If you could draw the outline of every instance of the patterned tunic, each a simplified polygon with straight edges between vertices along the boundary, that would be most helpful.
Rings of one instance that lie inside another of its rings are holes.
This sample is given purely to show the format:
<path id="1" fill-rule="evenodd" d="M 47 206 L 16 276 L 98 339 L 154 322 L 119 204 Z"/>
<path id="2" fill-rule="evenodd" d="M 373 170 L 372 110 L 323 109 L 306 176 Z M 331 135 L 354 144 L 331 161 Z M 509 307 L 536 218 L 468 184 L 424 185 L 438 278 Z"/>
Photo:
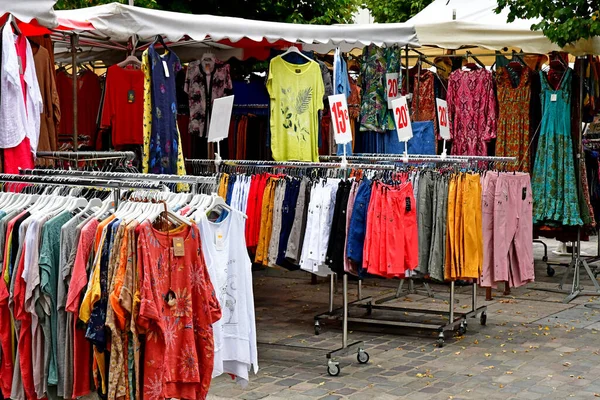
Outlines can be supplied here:
<path id="1" fill-rule="evenodd" d="M 211 380 L 214 351 L 212 324 L 221 318 L 221 311 L 204 261 L 198 226 L 184 226 L 182 230 L 166 233 L 155 230 L 148 220 L 140 226 L 140 233 L 138 241 L 138 261 L 143 269 L 141 300 L 138 323 L 147 332 L 146 336 L 142 398 L 149 400 L 169 398 L 190 399 L 206 399 Z M 184 240 L 184 256 L 174 256 L 172 250 L 174 237 Z M 168 301 L 169 293 L 174 293 L 176 299 Z"/>
<path id="2" fill-rule="evenodd" d="M 447 95 L 448 109 L 450 123 L 450 130 L 453 141 L 452 154 L 457 155 L 470 155 L 487 156 L 487 142 L 496 137 L 496 101 L 493 86 L 493 79 L 490 71 L 482 69 L 471 71 L 456 70 L 450 76 Z"/>
<path id="3" fill-rule="evenodd" d="M 496 73 L 496 82 L 499 111 L 498 116 L 496 151 L 496 156 L 517 157 L 517 163 L 509 165 L 509 171 L 518 170 L 528 173 L 530 164 L 529 148 L 530 136 L 530 113 L 531 91 L 531 72 L 528 67 L 524 67 L 520 75 L 511 71 L 508 67 L 498 67 Z"/>

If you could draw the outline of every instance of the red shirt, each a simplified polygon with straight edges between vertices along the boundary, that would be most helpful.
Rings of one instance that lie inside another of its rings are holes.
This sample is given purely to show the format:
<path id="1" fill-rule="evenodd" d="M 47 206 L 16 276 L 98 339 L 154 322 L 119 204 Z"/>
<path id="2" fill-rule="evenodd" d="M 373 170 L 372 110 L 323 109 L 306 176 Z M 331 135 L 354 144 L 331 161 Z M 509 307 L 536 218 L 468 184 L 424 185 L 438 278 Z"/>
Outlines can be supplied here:
<path id="1" fill-rule="evenodd" d="M 113 65 L 107 70 L 106 84 L 101 124 L 102 127 L 112 127 L 112 144 L 116 148 L 126 145 L 143 145 L 143 120 L 144 86 L 144 74 L 141 70 L 122 68 L 117 65 Z"/>
<path id="2" fill-rule="evenodd" d="M 146 338 L 142 397 L 147 400 L 170 398 L 188 399 L 193 400 L 206 398 L 210 384 L 214 360 L 214 349 L 212 324 L 221 318 L 221 311 L 204 260 L 198 227 L 194 224 L 180 232 L 165 233 L 154 230 L 149 220 L 140 225 L 141 230 L 138 242 L 138 261 L 143 267 L 140 310 L 137 323 L 146 329 Z M 171 250 L 174 238 L 183 239 L 184 256 L 174 256 Z M 201 285 L 192 285 L 189 278 L 192 273 L 204 276 Z M 165 299 L 172 290 L 175 297 L 170 303 Z"/>

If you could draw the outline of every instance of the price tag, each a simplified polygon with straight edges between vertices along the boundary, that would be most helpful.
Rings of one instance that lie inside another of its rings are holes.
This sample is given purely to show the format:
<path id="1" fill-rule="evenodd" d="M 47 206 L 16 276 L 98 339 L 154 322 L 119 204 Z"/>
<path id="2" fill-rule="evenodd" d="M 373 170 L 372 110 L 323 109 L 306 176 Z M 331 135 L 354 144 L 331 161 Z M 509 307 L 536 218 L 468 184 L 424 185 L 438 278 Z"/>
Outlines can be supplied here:
<path id="1" fill-rule="evenodd" d="M 233 105 L 234 95 L 223 97 L 214 100 L 212 110 L 210 117 L 210 122 L 208 134 L 208 142 L 217 142 L 228 137 Z"/>
<path id="2" fill-rule="evenodd" d="M 551 94 L 551 102 L 556 102 L 557 100 L 557 94 L 553 93 L 555 94 Z"/>
<path id="3" fill-rule="evenodd" d="M 447 101 L 437 98 L 436 99 L 437 111 L 439 131 L 441 137 L 445 140 L 450 140 L 451 138 L 449 125 L 448 114 Z"/>
<path id="4" fill-rule="evenodd" d="M 392 101 L 394 118 L 398 136 L 398 140 L 407 142 L 409 140 L 413 137 L 412 127 L 409 115 L 408 104 L 407 106 L 406 96 L 402 96 Z"/>
<path id="5" fill-rule="evenodd" d="M 388 102 L 388 109 L 393 109 L 392 101 L 399 97 L 399 73 L 387 73 L 385 78 L 386 82 L 386 94 Z"/>
<path id="6" fill-rule="evenodd" d="M 166 61 L 163 60 L 162 63 L 164 70 L 165 77 L 168 78 L 170 77 L 169 69 Z"/>
<path id="7" fill-rule="evenodd" d="M 333 127 L 335 135 L 335 144 L 345 144 L 352 141 L 352 134 L 346 98 L 344 94 L 335 95 L 329 96 L 329 101 L 333 123 Z"/>

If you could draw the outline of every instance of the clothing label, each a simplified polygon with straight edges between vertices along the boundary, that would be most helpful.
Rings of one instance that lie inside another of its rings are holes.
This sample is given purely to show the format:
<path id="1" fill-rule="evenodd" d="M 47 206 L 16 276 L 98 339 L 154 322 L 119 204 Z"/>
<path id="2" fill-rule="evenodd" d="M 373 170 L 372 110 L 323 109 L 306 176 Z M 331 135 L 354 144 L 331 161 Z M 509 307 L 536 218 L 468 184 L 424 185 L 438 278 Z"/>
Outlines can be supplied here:
<path id="1" fill-rule="evenodd" d="M 437 98 L 436 97 L 437 111 L 438 123 L 440 136 L 445 140 L 449 140 L 451 139 L 449 127 L 447 101 Z"/>
<path id="2" fill-rule="evenodd" d="M 406 197 L 405 199 L 406 205 L 406 212 L 410 212 L 411 210 L 411 201 L 410 197 Z"/>
<path id="3" fill-rule="evenodd" d="M 551 94 L 551 100 L 552 102 L 556 102 L 557 100 L 557 94 Z"/>
<path id="4" fill-rule="evenodd" d="M 527 188 L 525 188 L 527 187 L 523 188 L 522 195 L 522 200 L 525 200 L 527 196 Z"/>
<path id="5" fill-rule="evenodd" d="M 413 134 L 406 97 L 402 96 L 397 99 L 393 100 L 393 113 L 399 142 L 406 142 L 412 138 Z"/>
<path id="6" fill-rule="evenodd" d="M 215 232 L 215 246 L 217 250 L 224 250 L 225 246 L 225 243 L 223 231 L 221 229 L 217 229 Z"/>
<path id="7" fill-rule="evenodd" d="M 18 56 L 17 59 L 19 67 L 19 72 L 21 76 L 22 74 L 23 76 L 24 72 L 22 64 L 22 60 L 21 57 Z"/>
<path id="8" fill-rule="evenodd" d="M 399 73 L 387 73 L 385 78 L 386 82 L 386 93 L 388 104 L 388 109 L 393 109 L 392 101 L 398 98 L 399 92 Z"/>
<path id="9" fill-rule="evenodd" d="M 130 103 L 130 104 L 135 102 L 135 90 L 129 90 L 127 96 L 127 102 Z"/>
<path id="10" fill-rule="evenodd" d="M 162 62 L 164 70 L 165 77 L 168 78 L 170 77 L 169 69 L 166 61 L 163 60 Z"/>
<path id="11" fill-rule="evenodd" d="M 297 69 L 294 71 L 298 74 L 302 72 L 302 70 L 301 69 Z"/>
<path id="12" fill-rule="evenodd" d="M 345 144 L 352 141 L 352 135 L 348 110 L 347 101 L 344 94 L 340 94 L 329 96 L 329 101 L 333 122 L 334 135 L 336 144 Z"/>
<path id="13" fill-rule="evenodd" d="M 181 257 L 185 256 L 185 253 L 184 242 L 183 238 L 173 238 L 173 252 L 175 257 Z"/>

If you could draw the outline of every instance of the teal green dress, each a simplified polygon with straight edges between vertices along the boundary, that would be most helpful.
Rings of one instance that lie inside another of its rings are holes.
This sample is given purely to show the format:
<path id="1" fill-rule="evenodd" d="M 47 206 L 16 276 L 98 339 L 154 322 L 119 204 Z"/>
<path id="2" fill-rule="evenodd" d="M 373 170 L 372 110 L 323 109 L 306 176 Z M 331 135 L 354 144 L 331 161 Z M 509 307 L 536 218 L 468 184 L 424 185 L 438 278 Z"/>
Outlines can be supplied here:
<path id="1" fill-rule="evenodd" d="M 538 145 L 532 177 L 532 186 L 534 203 L 533 208 L 533 224 L 573 226 L 583 224 L 580 214 L 574 163 L 574 157 L 571 134 L 571 92 L 572 70 L 567 69 L 558 90 L 554 90 L 549 83 L 545 73 L 540 70 L 541 88 L 541 100 L 543 111 Z"/>

